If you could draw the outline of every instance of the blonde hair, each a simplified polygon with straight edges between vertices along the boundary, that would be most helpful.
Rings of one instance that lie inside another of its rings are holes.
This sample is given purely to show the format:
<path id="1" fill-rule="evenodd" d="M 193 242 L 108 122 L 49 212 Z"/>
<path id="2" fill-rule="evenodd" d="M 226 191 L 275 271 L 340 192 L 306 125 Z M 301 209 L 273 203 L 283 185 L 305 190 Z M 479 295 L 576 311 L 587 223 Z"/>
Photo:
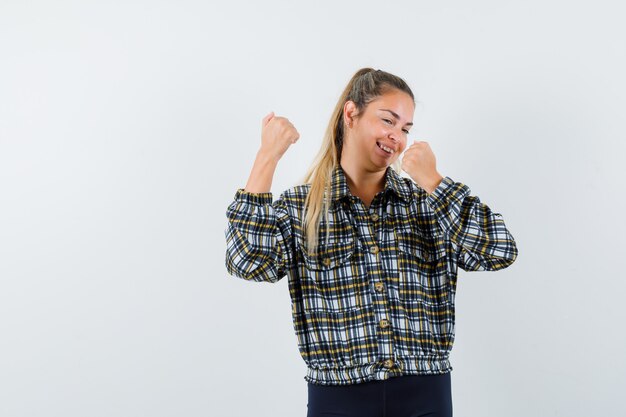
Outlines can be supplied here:
<path id="1" fill-rule="evenodd" d="M 332 113 L 330 120 L 323 138 L 321 147 L 311 166 L 308 170 L 303 180 L 304 183 L 310 183 L 311 187 L 304 203 L 304 213 L 303 226 L 308 251 L 313 252 L 319 243 L 317 239 L 322 214 L 327 221 L 331 197 L 330 192 L 333 172 L 339 164 L 342 150 L 345 128 L 343 117 L 343 109 L 346 102 L 350 100 L 355 103 L 357 110 L 356 119 L 364 112 L 370 102 L 391 90 L 399 90 L 405 92 L 415 101 L 412 91 L 403 79 L 387 72 L 370 68 L 362 68 L 354 74 L 343 91 Z M 400 173 L 400 162 L 398 159 L 391 167 Z M 331 228 L 326 228 L 326 239 Z"/>

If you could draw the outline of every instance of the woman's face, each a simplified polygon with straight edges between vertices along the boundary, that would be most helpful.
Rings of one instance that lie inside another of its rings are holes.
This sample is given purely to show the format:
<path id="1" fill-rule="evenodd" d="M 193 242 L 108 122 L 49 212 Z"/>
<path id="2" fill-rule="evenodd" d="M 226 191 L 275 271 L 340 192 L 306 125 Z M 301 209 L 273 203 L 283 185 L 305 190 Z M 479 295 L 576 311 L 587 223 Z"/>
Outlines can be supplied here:
<path id="1" fill-rule="evenodd" d="M 347 129 L 342 152 L 342 161 L 345 162 L 349 159 L 357 158 L 359 165 L 364 164 L 364 168 L 374 170 L 385 168 L 394 163 L 407 146 L 407 134 L 412 125 L 412 120 L 415 107 L 412 99 L 407 93 L 394 89 L 369 103 L 365 110 L 360 116 L 356 117 L 356 108 L 353 102 L 349 101 L 344 105 L 344 119 L 353 125 Z"/>

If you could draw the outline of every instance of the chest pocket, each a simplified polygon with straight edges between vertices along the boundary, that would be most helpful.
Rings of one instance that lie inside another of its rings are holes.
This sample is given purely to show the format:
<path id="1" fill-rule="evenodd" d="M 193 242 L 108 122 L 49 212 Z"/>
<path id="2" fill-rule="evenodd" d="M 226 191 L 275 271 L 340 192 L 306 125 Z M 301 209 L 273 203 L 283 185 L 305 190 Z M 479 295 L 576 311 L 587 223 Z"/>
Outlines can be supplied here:
<path id="1" fill-rule="evenodd" d="M 301 271 L 304 308 L 311 311 L 338 312 L 350 311 L 359 308 L 361 289 L 364 275 L 363 268 L 357 261 L 357 241 L 354 236 L 350 235 L 328 243 L 321 241 L 314 253 L 308 252 L 302 242 L 297 245 L 302 256 Z"/>
<path id="2" fill-rule="evenodd" d="M 447 261 L 447 253 L 445 242 L 441 239 L 425 236 L 410 230 L 398 230 L 395 235 L 397 240 L 398 254 L 399 284 L 399 297 L 407 303 L 421 303 L 428 306 L 439 306 L 447 303 L 448 298 Z"/>

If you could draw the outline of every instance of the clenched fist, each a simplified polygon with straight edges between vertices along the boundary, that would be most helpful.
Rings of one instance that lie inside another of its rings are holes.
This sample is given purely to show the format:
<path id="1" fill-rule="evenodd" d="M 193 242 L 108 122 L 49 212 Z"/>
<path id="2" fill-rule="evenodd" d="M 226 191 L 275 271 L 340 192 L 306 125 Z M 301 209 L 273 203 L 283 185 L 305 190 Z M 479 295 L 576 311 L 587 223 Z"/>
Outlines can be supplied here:
<path id="1" fill-rule="evenodd" d="M 300 135 L 294 126 L 287 118 L 275 116 L 273 112 L 271 112 L 262 119 L 262 133 L 261 148 L 259 152 L 263 153 L 278 161 L 284 154 L 291 144 L 295 143 L 299 139 Z"/>
<path id="2" fill-rule="evenodd" d="M 415 141 L 412 145 L 406 149 L 402 160 L 401 167 L 418 185 L 430 194 L 439 184 L 443 178 L 436 169 L 436 158 L 428 143 L 424 141 Z"/>

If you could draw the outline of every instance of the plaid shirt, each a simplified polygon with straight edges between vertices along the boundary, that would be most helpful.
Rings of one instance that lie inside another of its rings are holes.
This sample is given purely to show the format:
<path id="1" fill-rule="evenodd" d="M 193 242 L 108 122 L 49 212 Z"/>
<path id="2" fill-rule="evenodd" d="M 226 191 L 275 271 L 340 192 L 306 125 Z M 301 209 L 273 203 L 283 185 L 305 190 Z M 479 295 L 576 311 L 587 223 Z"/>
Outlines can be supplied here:
<path id="1" fill-rule="evenodd" d="M 318 249 L 312 254 L 306 248 L 302 224 L 303 206 L 310 184 L 296 186 L 285 191 L 273 202 L 272 193 L 251 193 L 239 188 L 227 210 L 228 223 L 225 233 L 227 244 L 225 264 L 229 274 L 251 281 L 276 282 L 287 275 L 292 305 L 293 323 L 300 353 L 307 366 L 306 382 L 324 385 L 345 385 L 402 375 L 437 374 L 452 371 L 449 356 L 455 337 L 455 297 L 458 266 L 466 271 L 493 271 L 505 268 L 513 263 L 518 253 L 514 239 L 506 227 L 501 214 L 493 212 L 475 196 L 471 196 L 469 187 L 446 176 L 430 195 L 408 178 L 403 178 L 390 167 L 385 171 L 385 189 L 376 195 L 368 208 L 349 191 L 343 170 L 338 166 L 333 174 L 329 217 L 320 224 Z M 324 236 L 328 227 L 331 231 L 327 241 Z"/>

